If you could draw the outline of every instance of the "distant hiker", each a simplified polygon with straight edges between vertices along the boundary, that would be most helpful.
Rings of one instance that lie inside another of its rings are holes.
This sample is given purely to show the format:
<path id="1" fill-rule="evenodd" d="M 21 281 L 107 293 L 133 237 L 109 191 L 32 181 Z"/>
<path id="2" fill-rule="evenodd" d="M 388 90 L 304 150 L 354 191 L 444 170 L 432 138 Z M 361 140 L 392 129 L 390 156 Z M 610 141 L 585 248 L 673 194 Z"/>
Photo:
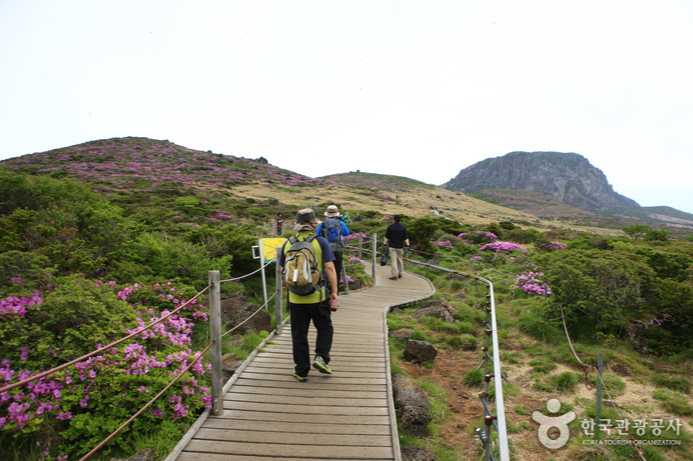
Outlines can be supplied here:
<path id="1" fill-rule="evenodd" d="M 282 235 L 283 225 L 284 219 L 283 221 L 282 215 L 281 213 L 277 213 L 275 220 L 276 220 L 276 228 L 277 234 L 278 236 Z"/>
<path id="2" fill-rule="evenodd" d="M 349 215 L 346 211 L 342 217 L 342 221 L 347 224 L 351 222 L 350 216 Z"/>
<path id="3" fill-rule="evenodd" d="M 389 254 L 391 261 L 391 280 L 396 280 L 402 277 L 403 273 L 403 251 L 404 245 L 410 246 L 408 232 L 405 226 L 400 223 L 401 219 L 401 216 L 397 214 L 393 216 L 393 223 L 389 225 L 386 231 L 384 239 L 384 245 L 389 245 Z"/>
<path id="4" fill-rule="evenodd" d="M 361 217 L 360 214 L 356 214 L 354 220 L 355 222 L 359 222 L 361 221 Z"/>
<path id="5" fill-rule="evenodd" d="M 295 365 L 292 375 L 300 382 L 305 382 L 310 369 L 310 349 L 308 341 L 308 335 L 311 319 L 318 332 L 315 344 L 315 357 L 312 366 L 322 373 L 332 374 L 329 366 L 331 349 L 334 332 L 331 317 L 329 302 L 338 303 L 338 291 L 337 278 L 334 266 L 334 256 L 327 240 L 314 234 L 319 223 L 313 210 L 308 208 L 299 210 L 296 216 L 296 224 L 293 229 L 298 234 L 285 242 L 278 261 L 283 273 L 283 281 L 288 293 L 288 305 L 290 312 L 293 358 Z M 298 282 L 308 271 L 301 271 L 295 264 L 306 261 L 300 257 L 294 257 L 300 252 L 304 257 L 308 252 L 314 259 L 311 263 L 319 275 L 316 285 L 309 287 L 311 291 L 304 294 L 306 288 Z M 296 252 L 298 246 L 304 246 Z"/>
<path id="6" fill-rule="evenodd" d="M 343 237 L 350 235 L 350 232 L 346 224 L 340 218 L 340 214 L 336 205 L 329 205 L 324 215 L 325 217 L 322 223 L 317 227 L 316 234 L 326 238 L 328 241 L 335 257 L 335 267 L 338 283 L 341 277 L 343 283 L 346 283 L 346 274 L 342 275 L 343 265 L 343 249 L 345 245 Z"/>

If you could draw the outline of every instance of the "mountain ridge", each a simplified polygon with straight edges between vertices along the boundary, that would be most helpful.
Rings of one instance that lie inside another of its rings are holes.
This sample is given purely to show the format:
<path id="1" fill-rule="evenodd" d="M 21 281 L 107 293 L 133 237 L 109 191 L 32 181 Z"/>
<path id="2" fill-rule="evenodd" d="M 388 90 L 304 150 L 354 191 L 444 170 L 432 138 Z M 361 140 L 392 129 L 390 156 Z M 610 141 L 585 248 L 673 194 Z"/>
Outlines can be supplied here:
<path id="1" fill-rule="evenodd" d="M 0 167 L 19 173 L 65 177 L 89 183 L 98 191 L 107 194 L 118 194 L 127 191 L 138 191 L 142 194 L 181 195 L 221 190 L 239 199 L 267 199 L 283 191 L 286 202 L 302 206 L 312 206 L 316 203 L 348 199 L 345 207 L 369 206 L 385 209 L 390 213 L 426 214 L 430 206 L 460 209 L 460 219 L 469 221 L 500 220 L 532 221 L 536 218 L 566 223 L 572 220 L 582 225 L 618 228 L 624 223 L 643 222 L 682 227 L 693 227 L 693 215 L 668 207 L 639 207 L 614 208 L 599 218 L 599 213 L 578 210 L 539 192 L 531 200 L 517 190 L 511 194 L 505 191 L 506 199 L 500 199 L 493 188 L 466 194 L 409 178 L 372 173 L 348 172 L 313 178 L 271 165 L 264 158 L 250 159 L 187 148 L 168 141 L 137 137 L 98 140 L 0 161 Z M 319 188 L 321 195 L 308 200 L 296 197 L 296 191 Z M 562 212 L 546 212 L 541 205 L 547 205 L 547 198 L 553 200 L 551 207 Z M 480 205 L 476 200 L 499 206 L 492 208 Z M 589 161 L 575 153 L 581 163 Z M 337 190 L 343 191 L 338 199 Z"/>
<path id="2" fill-rule="evenodd" d="M 502 156 L 483 160 L 462 170 L 453 178 L 441 187 L 470 194 L 486 189 L 499 189 L 522 190 L 542 193 L 569 205 L 588 211 L 597 212 L 617 208 L 640 208 L 639 204 L 633 200 L 615 192 L 602 171 L 595 167 L 582 155 L 574 153 L 546 152 L 529 152 L 515 151 Z"/>

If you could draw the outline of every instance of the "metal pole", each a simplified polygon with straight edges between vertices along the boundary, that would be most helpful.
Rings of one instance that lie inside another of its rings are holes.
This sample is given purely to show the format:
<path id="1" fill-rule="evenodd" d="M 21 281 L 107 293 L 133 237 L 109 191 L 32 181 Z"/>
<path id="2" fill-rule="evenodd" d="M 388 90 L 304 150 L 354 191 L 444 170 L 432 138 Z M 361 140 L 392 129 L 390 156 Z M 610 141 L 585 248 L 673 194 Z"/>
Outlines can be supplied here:
<path id="1" fill-rule="evenodd" d="M 600 440 L 600 427 L 601 413 L 602 391 L 602 378 L 603 360 L 603 356 L 600 352 L 598 355 L 598 373 L 596 391 L 595 418 L 595 440 Z"/>
<path id="2" fill-rule="evenodd" d="M 221 332 L 222 328 L 221 321 L 220 290 L 220 271 L 213 270 L 209 272 L 209 283 L 211 287 L 209 295 L 210 335 L 210 339 L 213 344 L 211 349 L 212 381 L 212 415 L 222 415 L 224 411 L 223 406 L 223 389 L 222 355 Z"/>
<path id="3" fill-rule="evenodd" d="M 275 329 L 277 335 L 281 335 L 283 327 L 283 317 L 282 313 L 283 297 L 282 295 L 283 291 L 283 287 L 281 273 L 281 268 L 279 264 L 279 257 L 275 258 L 276 268 L 276 279 L 275 288 L 276 292 L 275 299 L 275 314 L 276 324 Z M 277 255 L 278 255 L 282 248 L 277 248 Z"/>

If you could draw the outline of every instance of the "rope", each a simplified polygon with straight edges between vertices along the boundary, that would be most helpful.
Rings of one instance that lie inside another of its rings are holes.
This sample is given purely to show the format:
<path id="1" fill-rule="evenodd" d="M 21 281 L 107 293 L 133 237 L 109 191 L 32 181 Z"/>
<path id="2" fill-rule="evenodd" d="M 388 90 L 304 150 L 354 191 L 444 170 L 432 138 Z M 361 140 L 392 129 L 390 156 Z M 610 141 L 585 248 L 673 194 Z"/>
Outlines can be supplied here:
<path id="1" fill-rule="evenodd" d="M 273 259 L 264 264 L 258 269 L 250 273 L 234 278 L 230 279 L 222 280 L 218 283 L 222 283 L 235 281 L 243 279 L 249 277 L 258 273 L 263 270 L 270 264 L 276 260 L 276 258 L 273 258 Z"/>
<path id="2" fill-rule="evenodd" d="M 206 349 L 201 352 L 198 352 L 195 357 L 188 366 L 183 369 L 175 378 L 138 411 L 119 427 L 95 447 L 80 459 L 79 461 L 84 461 L 101 448 L 148 408 L 179 380 L 214 344 L 214 341 L 208 345 Z"/>
<path id="3" fill-rule="evenodd" d="M 49 376 L 59 371 L 81 362 L 86 359 L 105 351 L 127 340 L 137 336 L 141 333 L 175 314 L 185 307 L 190 303 L 195 300 L 202 294 L 212 286 L 210 284 L 192 298 L 166 315 L 134 332 L 129 335 L 89 353 L 52 369 L 33 375 L 30 377 L 12 384 L 0 388 L 0 394 L 44 377 Z"/>
<path id="4" fill-rule="evenodd" d="M 237 329 L 248 321 L 258 313 L 269 304 L 270 301 L 277 295 L 278 291 L 275 290 L 275 291 L 265 304 L 264 304 L 250 315 L 245 320 L 238 324 L 230 330 L 222 334 L 221 337 L 223 337 Z"/>

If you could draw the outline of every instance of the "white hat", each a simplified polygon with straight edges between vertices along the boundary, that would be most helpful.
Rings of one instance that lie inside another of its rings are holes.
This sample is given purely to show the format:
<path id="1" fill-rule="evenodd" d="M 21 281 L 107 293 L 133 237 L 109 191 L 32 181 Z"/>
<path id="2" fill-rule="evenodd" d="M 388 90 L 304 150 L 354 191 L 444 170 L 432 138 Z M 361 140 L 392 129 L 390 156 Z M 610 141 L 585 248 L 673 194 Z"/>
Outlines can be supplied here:
<path id="1" fill-rule="evenodd" d="M 324 216 L 332 217 L 337 216 L 339 216 L 339 212 L 337 206 L 333 205 L 329 205 L 331 206 L 328 206 L 327 210 L 324 214 Z"/>

